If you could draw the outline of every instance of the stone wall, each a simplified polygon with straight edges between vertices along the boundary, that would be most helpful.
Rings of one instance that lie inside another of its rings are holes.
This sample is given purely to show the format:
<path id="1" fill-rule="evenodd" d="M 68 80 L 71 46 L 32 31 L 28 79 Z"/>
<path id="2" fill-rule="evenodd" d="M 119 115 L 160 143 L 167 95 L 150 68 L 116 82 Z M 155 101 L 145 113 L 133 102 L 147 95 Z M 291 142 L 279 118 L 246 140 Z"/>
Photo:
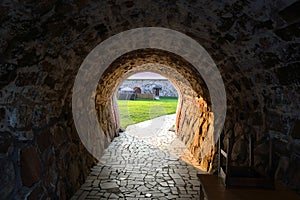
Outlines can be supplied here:
<path id="1" fill-rule="evenodd" d="M 31 199 L 38 199 L 47 197 L 65 199 L 71 196 L 82 182 L 94 162 L 93 158 L 87 153 L 78 138 L 72 117 L 71 102 L 72 87 L 80 65 L 91 50 L 98 44 L 111 36 L 126 30 L 139 27 L 166 27 L 186 34 L 203 46 L 211 55 L 220 71 L 225 84 L 227 95 L 227 116 L 224 131 L 227 137 L 241 137 L 246 134 L 253 134 L 255 138 L 255 165 L 263 171 L 276 171 L 275 176 L 293 189 L 300 191 L 299 134 L 299 80 L 299 2 L 294 0 L 236 1 L 167 1 L 159 0 L 150 2 L 146 1 L 27 1 L 1 0 L 0 5 L 0 155 L 0 193 L 2 198 Z M 272 169 L 268 169 L 266 161 L 269 134 L 274 139 L 274 160 Z M 235 157 L 238 164 L 245 164 L 246 160 L 242 140 L 237 140 Z M 192 85 L 196 93 L 201 93 L 205 101 L 209 104 L 208 95 L 195 88 L 196 84 Z M 115 124 L 110 130 L 117 129 Z"/>
<path id="2" fill-rule="evenodd" d="M 138 80 L 132 79 L 127 79 L 122 83 L 121 87 L 129 87 L 133 89 L 133 88 L 137 87 L 141 88 L 141 93 L 144 94 L 153 94 L 153 89 L 152 89 L 154 85 L 158 85 L 159 86 L 163 88 L 160 91 L 160 96 L 173 97 L 178 97 L 177 91 L 176 90 L 172 84 L 167 80 L 142 80 L 136 79 Z"/>
<path id="3" fill-rule="evenodd" d="M 177 111 L 176 124 L 176 132 L 179 137 L 186 145 L 189 150 L 195 157 L 198 161 L 201 167 L 204 171 L 211 172 L 213 165 L 214 156 L 217 148 L 214 148 L 210 154 L 206 155 L 201 155 L 201 148 L 204 140 L 207 135 L 209 130 L 209 126 L 213 126 L 213 114 L 210 110 L 210 108 L 207 103 L 202 97 L 198 98 L 199 97 L 184 96 L 179 103 Z"/>
<path id="4" fill-rule="evenodd" d="M 181 58 L 171 53 L 157 50 L 143 49 L 145 50 L 134 51 L 126 54 L 117 59 L 104 73 L 99 81 L 96 99 L 96 107 L 103 106 L 102 110 L 98 109 L 99 122 L 107 133 L 112 135 L 116 134 L 120 127 L 120 121 L 112 119 L 111 114 L 115 113 L 119 114 L 112 105 L 116 98 L 115 94 L 122 83 L 124 87 L 124 79 L 132 74 L 145 71 L 155 72 L 167 77 L 177 90 L 178 91 L 179 101 L 177 111 L 177 116 L 175 129 L 176 133 L 185 143 L 188 148 L 198 160 L 204 170 L 209 172 L 212 168 L 213 152 L 205 157 L 199 153 L 202 146 L 202 139 L 206 137 L 208 126 L 212 123 L 213 119 L 210 108 L 207 104 L 210 100 L 206 86 L 200 76 L 191 65 Z M 135 83 L 135 81 L 129 81 L 129 83 Z"/>
<path id="5" fill-rule="evenodd" d="M 81 143 L 76 131 L 72 117 L 70 100 L 70 96 L 64 93 L 63 83 L 58 74 L 49 72 L 38 71 L 36 67 L 28 68 L 15 68 L 11 66 L 16 71 L 16 77 L 14 81 L 2 88 L 1 109 L 0 160 L 1 179 L 0 186 L 1 199 L 39 199 L 48 197 L 52 199 L 68 199 L 73 192 L 83 183 L 86 177 L 95 161 L 85 149 Z M 54 80 L 49 83 L 49 79 Z"/>

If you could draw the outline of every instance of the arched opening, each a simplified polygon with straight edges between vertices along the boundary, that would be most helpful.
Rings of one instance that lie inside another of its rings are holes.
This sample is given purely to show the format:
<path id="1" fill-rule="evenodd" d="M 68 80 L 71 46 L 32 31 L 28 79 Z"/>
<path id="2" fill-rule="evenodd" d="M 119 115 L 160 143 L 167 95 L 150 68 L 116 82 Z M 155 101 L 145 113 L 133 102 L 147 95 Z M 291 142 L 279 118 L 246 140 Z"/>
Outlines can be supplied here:
<path id="1" fill-rule="evenodd" d="M 179 99 L 177 109 L 175 130 L 177 135 L 184 143 L 191 152 L 198 160 L 203 170 L 210 171 L 212 168 L 213 157 L 215 149 L 212 150 L 211 154 L 203 156 L 200 152 L 204 139 L 213 126 L 213 117 L 208 89 L 200 74 L 194 68 L 191 64 L 181 57 L 170 52 L 154 49 L 139 49 L 141 50 L 132 51 L 123 55 L 115 60 L 104 72 L 98 84 L 96 95 L 96 107 L 99 123 L 104 130 L 104 133 L 112 137 L 117 136 L 120 128 L 120 123 L 119 112 L 116 101 L 116 94 L 123 81 L 131 75 L 141 72 L 149 71 L 160 74 L 168 78 L 177 90 Z"/>
<path id="2" fill-rule="evenodd" d="M 176 89 L 172 83 L 165 77 L 157 73 L 149 72 L 139 72 L 128 77 L 122 82 L 120 87 L 117 92 L 117 101 L 119 109 L 120 119 L 122 132 L 126 130 L 127 126 L 131 125 L 162 116 L 176 113 L 178 98 L 178 93 Z M 123 90 L 127 90 L 131 91 L 131 95 L 135 97 L 131 100 L 123 98 Z M 155 87 L 160 86 L 161 93 L 157 99 L 155 92 Z M 171 127 L 174 126 L 175 122 L 169 126 Z M 175 121 L 175 115 L 174 118 Z"/>
<path id="3" fill-rule="evenodd" d="M 73 89 L 72 108 L 75 124 L 82 142 L 91 153 L 100 160 L 104 159 L 111 156 L 102 157 L 105 148 L 113 150 L 108 155 L 118 155 L 115 149 L 111 149 L 112 145 L 108 146 L 108 144 L 124 145 L 114 143 L 119 139 L 112 141 L 114 137 L 118 136 L 119 126 L 118 111 L 116 105 L 115 91 L 120 80 L 125 79 L 124 74 L 130 75 L 139 71 L 144 71 L 149 71 L 149 67 L 145 70 L 140 67 L 150 64 L 157 64 L 163 66 L 160 68 L 153 68 L 153 72 L 163 72 L 171 78 L 178 82 L 178 88 L 181 92 L 180 102 L 177 113 L 176 124 L 177 135 L 195 157 L 198 158 L 198 162 L 205 171 L 210 171 L 212 168 L 216 142 L 225 118 L 226 108 L 226 95 L 222 79 L 216 66 L 211 58 L 201 45 L 182 34 L 178 32 L 162 28 L 142 28 L 128 31 L 111 38 L 97 46 L 86 58 L 81 67 L 77 75 Z M 159 158 L 158 160 L 150 155 L 151 164 L 154 158 L 155 163 L 164 168 L 163 164 L 166 160 Z M 122 159 L 132 156 L 131 151 L 137 152 L 137 148 L 131 149 L 126 145 L 127 154 Z M 178 181 L 178 185 L 183 184 L 182 179 L 178 180 L 174 177 Z M 116 167 L 116 163 L 114 160 L 111 164 Z M 126 166 L 122 165 L 122 169 L 126 171 Z M 173 162 L 173 157 L 167 161 Z M 86 105 L 83 110 L 81 105 Z M 201 129 L 201 135 L 198 134 Z M 141 165 L 145 165 L 144 161 Z"/>
<path id="4" fill-rule="evenodd" d="M 134 87 L 133 90 L 134 88 L 134 93 L 139 94 L 141 94 L 142 91 L 140 87 Z"/>

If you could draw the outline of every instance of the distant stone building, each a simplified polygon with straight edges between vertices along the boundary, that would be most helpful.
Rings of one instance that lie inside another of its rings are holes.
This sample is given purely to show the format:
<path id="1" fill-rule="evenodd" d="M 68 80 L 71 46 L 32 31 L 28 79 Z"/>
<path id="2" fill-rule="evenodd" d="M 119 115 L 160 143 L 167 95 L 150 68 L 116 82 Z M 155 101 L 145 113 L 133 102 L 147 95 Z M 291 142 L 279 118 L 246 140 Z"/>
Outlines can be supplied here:
<path id="1" fill-rule="evenodd" d="M 159 96 L 174 97 L 178 97 L 178 94 L 176 90 L 170 81 L 166 78 L 158 74 L 151 73 L 149 72 L 145 72 L 147 73 L 142 73 L 134 75 L 125 80 L 119 89 L 127 87 L 131 88 L 137 92 L 135 93 L 148 94 L 154 94 L 155 92 L 153 89 L 153 87 L 157 86 L 161 87 L 161 90 L 159 90 Z"/>

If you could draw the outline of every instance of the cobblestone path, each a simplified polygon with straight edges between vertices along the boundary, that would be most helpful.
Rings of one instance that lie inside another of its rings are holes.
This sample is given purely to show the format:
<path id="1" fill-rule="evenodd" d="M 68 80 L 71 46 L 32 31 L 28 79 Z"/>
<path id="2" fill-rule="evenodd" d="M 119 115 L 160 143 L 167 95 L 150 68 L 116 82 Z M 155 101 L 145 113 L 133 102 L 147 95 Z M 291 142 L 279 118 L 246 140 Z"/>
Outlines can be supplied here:
<path id="1" fill-rule="evenodd" d="M 119 137 L 115 138 L 108 148 L 105 151 L 104 155 L 96 166 L 92 168 L 92 171 L 85 182 L 71 199 L 157 199 L 161 200 L 166 199 L 199 199 L 199 182 L 196 175 L 203 172 L 195 166 L 190 165 L 196 163 L 195 161 L 185 148 L 183 144 L 176 138 L 173 132 L 160 129 L 160 133 L 157 132 L 147 137 L 142 137 L 147 134 L 139 135 L 134 135 L 134 131 L 130 133 L 121 133 Z"/>

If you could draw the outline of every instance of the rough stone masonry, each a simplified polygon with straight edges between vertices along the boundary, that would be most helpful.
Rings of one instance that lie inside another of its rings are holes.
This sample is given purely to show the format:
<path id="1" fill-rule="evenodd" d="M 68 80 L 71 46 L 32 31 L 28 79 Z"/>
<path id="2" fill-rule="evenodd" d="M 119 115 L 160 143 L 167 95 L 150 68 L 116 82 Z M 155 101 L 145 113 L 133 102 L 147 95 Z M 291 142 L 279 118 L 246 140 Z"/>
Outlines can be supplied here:
<path id="1" fill-rule="evenodd" d="M 237 164 L 242 165 L 248 163 L 244 147 L 247 141 L 243 135 L 251 134 L 255 135 L 255 166 L 262 171 L 274 173 L 276 179 L 280 180 L 296 191 L 300 191 L 300 139 L 299 128 L 300 118 L 299 87 L 300 73 L 299 62 L 300 58 L 299 31 L 300 21 L 298 13 L 300 2 L 295 0 L 235 1 L 199 0 L 153 1 L 111 0 L 95 1 L 89 0 L 69 1 L 29 1 L 1 0 L 0 5 L 0 163 L 0 196 L 4 199 L 69 199 L 85 180 L 91 168 L 97 161 L 86 151 L 79 139 L 74 124 L 71 105 L 72 87 L 79 68 L 84 59 L 93 48 L 106 39 L 123 31 L 139 27 L 163 27 L 178 31 L 191 37 L 205 48 L 216 63 L 226 87 L 227 103 L 227 115 L 224 130 L 226 137 L 235 137 L 234 151 Z M 191 106 L 180 104 L 182 113 L 177 121 L 178 136 L 184 141 L 192 141 L 191 152 L 196 155 L 204 132 L 209 124 L 209 95 L 205 93 L 205 85 L 201 85 L 201 77 L 194 73 L 188 77 L 193 68 L 179 58 L 168 53 L 152 50 L 141 50 L 139 55 L 146 57 L 146 63 L 156 56 L 156 63 L 166 64 L 180 75 L 185 76 L 186 80 L 197 79 L 191 89 L 198 94 L 202 94 L 202 98 L 190 100 Z M 201 117 L 205 121 L 195 123 L 186 116 L 192 114 L 194 106 L 200 105 L 202 100 L 207 104 L 207 109 Z M 273 162 L 271 169 L 267 167 L 269 136 L 273 138 L 274 145 Z M 107 133 L 111 141 L 117 134 L 117 120 L 114 125 L 107 123 Z M 212 157 L 199 161 L 213 170 L 216 166 L 213 161 L 214 156 L 212 151 Z M 136 51 L 119 59 L 127 61 L 124 57 L 138 55 Z M 136 57 L 133 66 L 144 58 Z M 117 114 L 108 113 L 113 119 L 117 119 Z M 109 146 L 107 140 L 103 148 Z M 104 81 L 109 75 L 101 77 Z M 108 107 L 102 106 L 103 112 Z"/>

